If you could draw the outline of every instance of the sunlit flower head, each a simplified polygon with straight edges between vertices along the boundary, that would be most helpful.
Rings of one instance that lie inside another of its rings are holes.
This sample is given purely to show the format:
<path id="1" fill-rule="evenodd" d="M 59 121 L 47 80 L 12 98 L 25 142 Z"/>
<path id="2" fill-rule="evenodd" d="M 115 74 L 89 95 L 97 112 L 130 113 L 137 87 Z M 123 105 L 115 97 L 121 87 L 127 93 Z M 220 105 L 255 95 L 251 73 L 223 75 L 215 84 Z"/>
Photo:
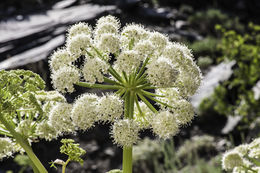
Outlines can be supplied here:
<path id="1" fill-rule="evenodd" d="M 86 53 L 87 49 L 88 48 L 92 45 L 92 41 L 90 36 L 85 34 L 79 34 L 74 37 L 68 40 L 67 45 L 67 50 L 70 54 L 72 56 L 79 57 L 80 55 L 84 55 Z"/>
<path id="2" fill-rule="evenodd" d="M 71 65 L 72 62 L 75 61 L 75 58 L 68 53 L 67 50 L 63 49 L 60 49 L 55 52 L 54 52 L 50 58 L 49 62 L 51 70 L 56 71 L 60 69 L 62 67 L 67 65 Z"/>
<path id="3" fill-rule="evenodd" d="M 138 136 L 138 132 L 139 130 L 138 125 L 135 121 L 127 119 L 123 119 L 125 120 L 119 120 L 114 123 L 112 130 L 112 136 L 114 140 L 115 144 L 119 145 L 120 146 L 130 147 L 137 142 L 139 138 Z"/>
<path id="4" fill-rule="evenodd" d="M 37 125 L 36 130 L 36 135 L 41 139 L 45 139 L 46 141 L 50 141 L 57 138 L 59 132 L 57 131 L 55 127 L 54 127 L 47 121 L 43 121 Z"/>
<path id="5" fill-rule="evenodd" d="M 168 111 L 164 111 L 160 112 L 153 118 L 151 123 L 153 132 L 161 138 L 165 139 L 169 139 L 171 137 L 175 135 L 179 132 L 179 128 L 178 123 L 176 118 L 173 114 Z"/>
<path id="6" fill-rule="evenodd" d="M 116 144 L 125 147 L 131 147 L 138 139 L 138 132 L 146 129 L 150 129 L 159 137 L 165 139 L 171 138 L 179 132 L 179 128 L 190 123 L 194 117 L 193 108 L 189 101 L 191 96 L 196 93 L 202 78 L 200 70 L 193 60 L 193 56 L 191 50 L 183 44 L 171 42 L 167 35 L 154 31 L 148 29 L 141 25 L 135 24 L 126 24 L 123 28 L 116 17 L 110 15 L 102 17 L 97 21 L 92 30 L 88 24 L 82 23 L 77 24 L 70 28 L 64 50 L 64 54 L 69 55 L 69 61 L 58 61 L 56 66 L 50 65 L 57 70 L 52 70 L 52 82 L 55 89 L 62 93 L 69 93 L 73 92 L 75 88 L 85 87 L 90 88 L 95 92 L 100 89 L 105 92 L 97 92 L 97 95 L 93 94 L 84 94 L 77 99 L 74 103 L 71 112 L 71 118 L 75 126 L 80 130 L 86 130 L 92 127 L 97 123 L 109 123 L 113 124 L 111 134 Z M 47 111 L 54 108 L 56 105 L 46 105 Z"/>
<path id="7" fill-rule="evenodd" d="M 230 152 L 226 152 L 223 156 L 222 161 L 222 165 L 223 169 L 227 170 L 231 170 L 236 167 L 243 166 L 244 162 L 244 161 L 241 154 L 239 152 L 233 151 L 228 151 Z"/>
<path id="8" fill-rule="evenodd" d="M 99 99 L 98 108 L 99 120 L 103 121 L 104 122 L 112 122 L 115 120 L 120 119 L 123 114 L 123 103 L 121 99 L 116 95 L 112 93 L 111 94 L 107 94 L 102 97 Z"/>
<path id="9" fill-rule="evenodd" d="M 90 35 L 92 34 L 92 30 L 91 26 L 86 23 L 81 22 L 79 23 L 78 23 L 74 25 L 71 26 L 68 30 L 68 38 L 71 38 L 79 34 L 83 34 L 92 36 Z"/>
<path id="10" fill-rule="evenodd" d="M 73 132 L 74 130 L 75 129 L 71 119 L 71 115 L 72 105 L 67 103 L 58 103 L 58 104 L 54 106 L 51 110 L 49 114 L 49 119 L 51 126 L 55 128 L 56 131 L 60 133 L 67 132 Z"/>
<path id="11" fill-rule="evenodd" d="M 0 159 L 1 161 L 4 157 L 8 157 L 12 156 L 12 155 L 14 152 L 14 144 L 10 138 L 5 137 L 1 137 L 0 140 Z"/>
<path id="12" fill-rule="evenodd" d="M 105 62 L 104 61 L 99 59 L 94 58 L 92 59 L 88 59 L 85 63 L 82 69 L 82 73 L 85 80 L 88 82 L 93 84 L 97 82 L 103 82 L 104 80 L 104 74 L 106 74 L 109 67 L 109 65 Z"/>
<path id="13" fill-rule="evenodd" d="M 98 116 L 97 107 L 99 98 L 96 95 L 92 94 L 84 94 L 76 100 L 73 106 L 71 114 L 71 119 L 72 117 L 73 122 L 78 128 L 82 130 L 86 130 L 92 127 L 97 120 Z"/>
<path id="14" fill-rule="evenodd" d="M 61 68 L 57 71 L 53 73 L 51 77 L 54 88 L 63 93 L 67 92 L 72 93 L 74 90 L 74 86 L 72 86 L 78 82 L 79 82 L 80 76 L 79 72 L 76 68 L 68 66 L 67 67 L 63 67 Z"/>

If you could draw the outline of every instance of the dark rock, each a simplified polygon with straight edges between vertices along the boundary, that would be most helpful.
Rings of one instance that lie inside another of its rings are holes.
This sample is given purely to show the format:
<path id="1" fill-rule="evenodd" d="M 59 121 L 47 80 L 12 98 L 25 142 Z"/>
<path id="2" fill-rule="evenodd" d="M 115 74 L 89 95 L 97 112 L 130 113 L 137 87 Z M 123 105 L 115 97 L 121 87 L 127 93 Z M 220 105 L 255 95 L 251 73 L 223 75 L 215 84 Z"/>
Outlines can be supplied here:
<path id="1" fill-rule="evenodd" d="M 188 25 L 189 26 L 187 22 L 182 20 L 179 20 L 175 22 L 175 25 L 176 29 L 183 30 L 183 29 L 187 29 Z"/>
<path id="2" fill-rule="evenodd" d="M 116 3 L 118 8 L 123 9 L 121 10 L 126 10 L 128 11 L 133 9 L 139 6 L 140 0 L 118 0 Z"/>
<path id="3" fill-rule="evenodd" d="M 180 35 L 185 38 L 191 42 L 198 40 L 202 40 L 202 36 L 201 36 L 196 32 L 192 31 L 180 30 L 176 30 L 176 34 Z"/>
<path id="4" fill-rule="evenodd" d="M 5 22 L 2 21 L 0 24 L 0 55 L 2 61 L 4 61 L 0 63 L 0 69 L 8 69 L 20 67 L 26 64 L 37 62 L 44 59 L 57 47 L 64 43 L 64 34 L 66 31 L 68 25 L 81 21 L 88 21 L 93 23 L 96 18 L 97 18 L 106 12 L 115 10 L 115 6 L 109 6 L 87 5 L 82 5 L 80 6 L 74 6 L 69 8 L 63 9 L 55 9 L 46 11 L 44 14 L 37 14 L 26 16 L 25 15 L 24 20 L 18 21 L 14 18 L 11 18 Z"/>
<path id="5" fill-rule="evenodd" d="M 164 8 L 157 8 L 143 7 L 139 7 L 136 12 L 136 15 L 141 16 L 145 19 L 149 20 L 149 22 L 158 22 L 166 24 L 169 24 L 171 19 L 173 19 L 173 17 L 174 15 L 168 10 Z"/>
<path id="6" fill-rule="evenodd" d="M 77 2 L 77 0 L 64 0 L 59 2 L 58 2 L 55 4 L 54 4 L 52 8 L 55 9 L 62 9 L 70 7 L 76 4 Z"/>

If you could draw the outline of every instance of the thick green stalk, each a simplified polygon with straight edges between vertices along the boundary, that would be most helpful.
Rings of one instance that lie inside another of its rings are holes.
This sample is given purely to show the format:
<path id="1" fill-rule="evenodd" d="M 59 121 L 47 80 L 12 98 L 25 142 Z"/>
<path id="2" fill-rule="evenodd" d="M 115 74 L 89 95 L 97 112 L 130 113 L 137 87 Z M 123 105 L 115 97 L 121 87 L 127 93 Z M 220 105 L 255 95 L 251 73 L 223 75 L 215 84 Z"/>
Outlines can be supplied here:
<path id="1" fill-rule="evenodd" d="M 132 173 L 132 147 L 123 147 L 123 173 Z"/>
<path id="2" fill-rule="evenodd" d="M 27 140 L 23 138 L 20 134 L 15 131 L 13 126 L 0 114 L 0 120 L 1 122 L 12 135 L 15 138 L 17 143 L 23 148 L 34 165 L 38 170 L 41 173 L 47 173 L 47 171 L 40 161 L 34 153 Z"/>
<path id="3" fill-rule="evenodd" d="M 116 90 L 121 89 L 124 87 L 117 85 L 111 85 L 97 84 L 91 84 L 84 82 L 77 82 L 76 85 L 89 88 L 93 88 L 104 89 L 112 89 Z"/>
<path id="4" fill-rule="evenodd" d="M 132 91 L 130 91 L 127 94 L 126 98 L 125 96 L 125 110 L 124 114 L 125 118 L 131 119 L 133 118 L 134 108 L 135 93 Z M 123 147 L 123 173 L 132 173 L 132 147 Z"/>

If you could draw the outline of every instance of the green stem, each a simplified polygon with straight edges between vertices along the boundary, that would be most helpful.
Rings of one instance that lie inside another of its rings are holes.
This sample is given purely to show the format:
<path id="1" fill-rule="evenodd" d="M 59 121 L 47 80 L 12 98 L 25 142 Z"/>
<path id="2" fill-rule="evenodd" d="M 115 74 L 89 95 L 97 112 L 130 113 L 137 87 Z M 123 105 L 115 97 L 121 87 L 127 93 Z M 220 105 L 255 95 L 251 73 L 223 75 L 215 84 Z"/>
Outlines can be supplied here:
<path id="1" fill-rule="evenodd" d="M 110 68 L 108 70 L 112 76 L 120 82 L 123 82 L 122 77 L 114 70 L 112 66 L 110 66 Z"/>
<path id="2" fill-rule="evenodd" d="M 152 112 L 157 113 L 158 112 L 153 106 L 141 93 L 137 93 L 137 94 L 144 103 L 149 107 Z"/>
<path id="3" fill-rule="evenodd" d="M 134 91 L 129 91 L 125 94 L 127 94 L 125 98 L 125 107 L 124 118 L 133 119 L 134 107 L 135 94 Z M 123 173 L 132 173 L 132 147 L 123 147 Z"/>
<path id="4" fill-rule="evenodd" d="M 68 160 L 62 165 L 62 173 L 65 173 L 66 167 L 70 161 L 70 159 L 66 159 Z"/>
<path id="5" fill-rule="evenodd" d="M 121 89 L 124 87 L 117 85 L 111 85 L 97 84 L 92 84 L 84 82 L 77 82 L 76 85 L 89 88 L 93 88 L 104 89 L 109 89 L 116 90 Z"/>
<path id="6" fill-rule="evenodd" d="M 132 173 L 132 147 L 123 147 L 123 173 Z"/>
<path id="7" fill-rule="evenodd" d="M 156 97 L 165 97 L 165 95 L 160 95 L 146 91 L 145 90 L 141 90 L 141 92 L 142 92 L 146 95 L 150 95 Z"/>
<path id="8" fill-rule="evenodd" d="M 20 134 L 15 131 L 13 126 L 0 114 L 0 120 L 1 122 L 12 135 L 15 138 L 17 143 L 23 148 L 34 165 L 38 170 L 41 173 L 47 173 L 47 171 L 40 161 L 34 153 L 27 140 L 23 138 Z"/>
<path id="9" fill-rule="evenodd" d="M 124 70 L 122 73 L 124 78 L 127 84 L 128 82 L 129 84 L 128 79 L 128 78 Z"/>
<path id="10" fill-rule="evenodd" d="M 135 95 L 135 102 L 137 106 L 137 108 L 140 114 L 143 116 L 143 114 L 141 108 L 139 104 L 137 95 Z"/>
<path id="11" fill-rule="evenodd" d="M 144 62 L 141 68 L 136 77 L 136 79 L 139 79 L 139 76 L 140 78 L 143 73 L 148 62 L 150 58 L 147 57 Z"/>
<path id="12" fill-rule="evenodd" d="M 39 173 L 39 171 L 37 167 L 33 164 L 32 160 L 29 159 L 29 164 L 32 168 L 34 173 Z"/>
<path id="13" fill-rule="evenodd" d="M 151 84 L 147 83 L 146 84 L 138 86 L 138 87 L 135 88 L 138 90 L 143 89 L 147 87 L 151 86 Z"/>
<path id="14" fill-rule="evenodd" d="M 106 77 L 102 77 L 104 78 L 104 82 L 106 82 L 111 84 L 120 85 L 118 86 L 123 86 L 123 85 L 117 82 Z"/>
<path id="15" fill-rule="evenodd" d="M 144 92 L 143 91 L 142 89 L 141 92 L 141 93 L 150 99 L 165 106 L 168 107 L 173 108 L 175 108 L 171 106 L 166 103 L 163 102 L 157 99 L 156 99 L 150 95 L 149 95 Z"/>

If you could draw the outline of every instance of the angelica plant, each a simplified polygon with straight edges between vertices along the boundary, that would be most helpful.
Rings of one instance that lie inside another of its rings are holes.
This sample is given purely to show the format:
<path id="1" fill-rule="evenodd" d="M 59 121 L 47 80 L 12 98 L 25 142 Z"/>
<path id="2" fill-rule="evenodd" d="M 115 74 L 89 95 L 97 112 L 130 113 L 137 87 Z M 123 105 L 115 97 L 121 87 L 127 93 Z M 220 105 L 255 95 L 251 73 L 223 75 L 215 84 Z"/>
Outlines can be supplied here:
<path id="1" fill-rule="evenodd" d="M 95 94 L 89 93 L 82 94 L 74 103 L 71 111 L 71 119 L 78 130 L 87 130 L 94 126 L 95 122 L 104 123 L 108 122 L 112 124 L 111 133 L 115 144 L 123 148 L 123 173 L 132 173 L 132 146 L 138 141 L 139 137 L 138 133 L 142 130 L 151 128 L 155 135 L 161 138 L 166 139 L 170 138 L 178 133 L 180 128 L 191 122 L 194 116 L 193 108 L 189 101 L 190 96 L 194 95 L 201 82 L 201 74 L 200 70 L 194 62 L 192 53 L 185 45 L 178 43 L 169 41 L 168 37 L 160 33 L 153 31 L 149 31 L 140 25 L 134 24 L 128 24 L 120 30 L 120 23 L 117 18 L 109 15 L 98 19 L 94 29 L 86 23 L 79 23 L 74 25 L 69 28 L 65 46 L 59 49 L 51 55 L 49 63 L 52 73 L 51 77 L 54 88 L 61 93 L 71 93 L 75 91 L 74 85 L 89 88 L 94 88 L 108 90 L 112 91 L 99 97 Z M 77 65 L 83 61 L 82 66 Z"/>
<path id="2" fill-rule="evenodd" d="M 55 167 L 56 168 L 55 164 L 62 165 L 62 173 L 65 173 L 66 167 L 71 161 L 78 162 L 81 164 L 83 164 L 83 159 L 79 157 L 83 155 L 87 152 L 78 146 L 80 145 L 76 143 L 75 142 L 73 139 L 63 139 L 60 141 L 64 144 L 60 147 L 60 152 L 67 155 L 68 157 L 68 159 L 64 162 L 63 160 L 57 159 L 53 162 L 51 162 L 51 167 Z"/>
<path id="3" fill-rule="evenodd" d="M 37 142 L 41 139 L 50 140 L 55 139 L 59 136 L 76 131 L 75 130 L 75 126 L 71 121 L 70 114 L 72 106 L 67 103 L 63 95 L 60 94 L 56 91 L 51 91 L 47 92 L 43 90 L 45 87 L 45 82 L 40 77 L 40 76 L 32 72 L 23 70 L 15 70 L 7 71 L 1 70 L 0 73 L 0 144 L 0 161 L 5 157 L 10 157 L 16 152 L 22 153 L 26 152 L 31 162 L 34 172 L 46 173 L 47 171 L 40 161 L 34 153 L 31 147 L 32 142 Z"/>
<path id="4" fill-rule="evenodd" d="M 257 138 L 254 140 L 249 144 L 244 144 L 240 145 L 229 151 L 228 151 L 223 155 L 222 160 L 222 168 L 227 171 L 233 171 L 233 173 L 242 173 L 246 172 L 251 173 L 259 173 L 260 171 L 260 138 Z"/>

